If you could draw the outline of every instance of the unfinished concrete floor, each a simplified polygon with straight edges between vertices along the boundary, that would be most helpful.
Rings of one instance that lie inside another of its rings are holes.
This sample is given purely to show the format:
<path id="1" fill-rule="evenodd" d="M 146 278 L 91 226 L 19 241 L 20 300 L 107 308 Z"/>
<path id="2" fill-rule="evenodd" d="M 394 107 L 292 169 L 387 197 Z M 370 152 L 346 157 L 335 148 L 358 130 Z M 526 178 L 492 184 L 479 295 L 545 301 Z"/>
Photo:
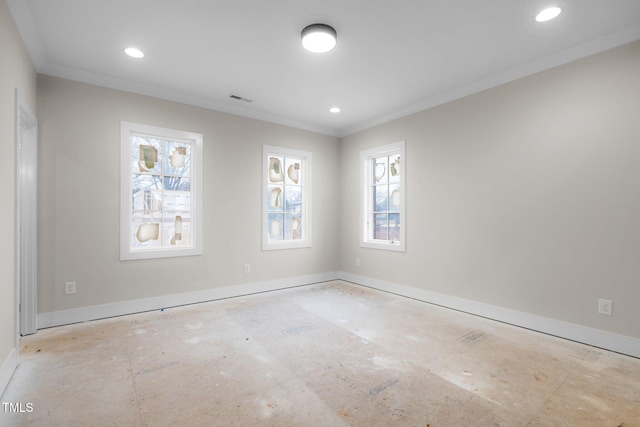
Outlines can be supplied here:
<path id="1" fill-rule="evenodd" d="M 348 426 L 599 426 L 640 426 L 640 360 L 344 282 L 335 281 L 286 290 L 49 329 L 22 339 L 21 362 L 1 401 L 31 403 L 33 412 L 0 413 L 1 426 Z"/>

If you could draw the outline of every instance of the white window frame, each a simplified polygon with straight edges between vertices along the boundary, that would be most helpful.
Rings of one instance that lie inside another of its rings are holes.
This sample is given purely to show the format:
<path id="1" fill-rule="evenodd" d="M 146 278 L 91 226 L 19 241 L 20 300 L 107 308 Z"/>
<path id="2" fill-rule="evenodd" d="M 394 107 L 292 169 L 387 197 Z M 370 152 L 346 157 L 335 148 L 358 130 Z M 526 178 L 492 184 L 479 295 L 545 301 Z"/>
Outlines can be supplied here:
<path id="1" fill-rule="evenodd" d="M 311 247 L 312 241 L 312 153 L 307 151 L 269 145 L 263 145 L 262 164 L 262 251 Z M 301 239 L 277 240 L 270 239 L 269 231 L 269 212 L 273 213 L 269 208 L 269 158 L 273 156 L 295 158 L 301 160 L 301 174 L 300 178 L 302 195 L 301 212 Z"/>
<path id="2" fill-rule="evenodd" d="M 122 121 L 121 126 L 121 192 L 120 251 L 120 260 L 130 260 L 202 255 L 203 231 L 203 135 L 198 133 L 165 128 L 148 125 Z M 133 248 L 131 242 L 133 224 L 132 215 L 133 211 L 132 178 L 132 138 L 135 135 L 151 136 L 156 138 L 183 142 L 191 145 L 190 174 L 190 245 L 180 246 L 167 246 L 159 248 Z"/>
<path id="3" fill-rule="evenodd" d="M 361 196 L 360 211 L 360 246 L 368 248 L 405 252 L 406 248 L 406 212 L 405 208 L 406 202 L 406 168 L 405 141 L 401 140 L 390 144 L 366 150 L 360 151 L 360 192 Z M 373 186 L 374 174 L 372 160 L 378 157 L 394 154 L 400 154 L 400 166 L 399 176 L 400 190 L 400 205 L 398 209 L 400 216 L 400 224 L 399 241 L 379 239 L 372 238 L 374 225 L 373 214 Z"/>

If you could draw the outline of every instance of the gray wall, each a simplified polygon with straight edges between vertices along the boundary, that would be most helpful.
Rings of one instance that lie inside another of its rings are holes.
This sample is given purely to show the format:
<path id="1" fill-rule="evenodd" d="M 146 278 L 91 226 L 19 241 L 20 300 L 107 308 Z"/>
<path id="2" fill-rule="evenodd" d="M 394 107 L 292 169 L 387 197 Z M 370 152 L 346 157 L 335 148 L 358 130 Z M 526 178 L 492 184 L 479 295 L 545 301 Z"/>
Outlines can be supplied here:
<path id="1" fill-rule="evenodd" d="M 40 313 L 216 288 L 225 286 L 334 271 L 338 268 L 337 212 L 332 202 L 338 183 L 338 162 L 339 144 L 336 138 L 176 103 L 42 75 L 38 79 L 38 114 L 40 121 L 39 225 L 40 229 L 38 309 Z M 119 261 L 120 151 L 120 120 L 197 132 L 204 134 L 204 255 L 200 256 L 123 262 Z M 261 164 L 262 143 L 311 151 L 313 156 L 313 248 L 261 252 Z M 77 294 L 65 296 L 64 281 L 77 281 Z M 252 274 L 243 274 L 244 263 L 251 263 Z"/>
<path id="2" fill-rule="evenodd" d="M 341 207 L 340 270 L 640 338 L 640 84 L 640 42 L 635 42 L 588 58 L 345 137 L 341 143 Z M 407 252 L 397 253 L 358 247 L 358 151 L 402 139 L 406 139 L 407 207 Z M 597 315 L 597 298 L 613 299 L 614 317 Z M 361 267 L 355 267 L 355 258 L 361 258 Z"/>
<path id="3" fill-rule="evenodd" d="M 14 254 L 15 244 L 15 163 L 16 159 L 15 142 L 15 88 L 19 90 L 24 101 L 34 112 L 36 104 L 36 73 L 9 11 L 6 2 L 0 0 L 0 153 L 0 201 L 0 270 L 0 366 L 4 364 L 14 347 L 15 329 L 15 258 Z"/>

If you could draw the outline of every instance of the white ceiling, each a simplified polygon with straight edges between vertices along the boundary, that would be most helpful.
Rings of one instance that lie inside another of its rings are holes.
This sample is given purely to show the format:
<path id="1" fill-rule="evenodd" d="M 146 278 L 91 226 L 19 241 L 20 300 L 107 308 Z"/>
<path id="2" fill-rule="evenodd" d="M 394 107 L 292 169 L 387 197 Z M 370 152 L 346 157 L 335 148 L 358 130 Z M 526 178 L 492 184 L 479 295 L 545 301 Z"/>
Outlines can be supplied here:
<path id="1" fill-rule="evenodd" d="M 297 127 L 340 137 L 378 124 L 640 38 L 640 0 L 224 0 L 6 0 L 39 72 L 46 74 L 134 92 Z M 323 54 L 308 53 L 301 47 L 300 32 L 306 25 L 317 22 L 329 24 L 338 31 L 338 45 L 333 51 Z M 535 23 L 535 13 L 551 4 L 563 6 L 563 13 L 552 22 Z M 145 52 L 145 59 L 135 60 L 124 55 L 123 48 L 134 45 Z M 250 99 L 252 103 L 230 99 L 231 93 Z M 343 111 L 334 115 L 327 110 L 338 105 Z"/>

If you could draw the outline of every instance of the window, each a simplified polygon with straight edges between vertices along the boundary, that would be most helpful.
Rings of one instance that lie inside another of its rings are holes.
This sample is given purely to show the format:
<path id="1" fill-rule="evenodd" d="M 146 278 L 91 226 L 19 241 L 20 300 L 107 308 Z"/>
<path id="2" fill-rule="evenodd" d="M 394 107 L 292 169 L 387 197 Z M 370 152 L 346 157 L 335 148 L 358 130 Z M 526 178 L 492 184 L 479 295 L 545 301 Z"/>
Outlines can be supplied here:
<path id="1" fill-rule="evenodd" d="M 312 156 L 310 152 L 264 145 L 263 150 L 263 246 L 263 250 L 311 247 L 311 174 Z"/>
<path id="2" fill-rule="evenodd" d="M 405 144 L 403 140 L 395 143 L 360 152 L 361 174 L 361 217 L 360 246 L 365 247 L 401 251 L 405 251 L 405 231 L 406 227 L 405 206 Z"/>
<path id="3" fill-rule="evenodd" d="M 121 260 L 126 260 L 195 255 L 202 254 L 202 224 L 203 136 L 200 134 L 126 122 L 121 122 Z"/>

